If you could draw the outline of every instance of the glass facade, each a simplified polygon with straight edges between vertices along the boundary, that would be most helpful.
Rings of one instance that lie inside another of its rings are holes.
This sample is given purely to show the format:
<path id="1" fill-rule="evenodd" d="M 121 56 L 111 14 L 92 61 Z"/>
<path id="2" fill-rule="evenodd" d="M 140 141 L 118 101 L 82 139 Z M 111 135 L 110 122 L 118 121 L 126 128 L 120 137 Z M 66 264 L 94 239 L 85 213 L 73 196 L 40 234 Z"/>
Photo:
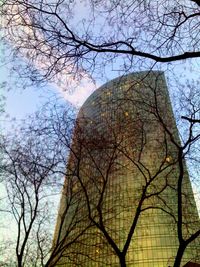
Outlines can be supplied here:
<path id="1" fill-rule="evenodd" d="M 120 266 L 119 257 L 116 252 L 115 245 L 121 253 L 127 245 L 126 259 L 126 265 L 137 267 L 172 267 L 177 250 L 178 240 L 176 227 L 177 223 L 177 185 L 179 170 L 177 159 L 178 150 L 171 140 L 171 134 L 176 142 L 180 143 L 163 73 L 159 72 L 140 72 L 118 78 L 104 85 L 93 93 L 84 104 L 79 113 L 73 139 L 71 152 L 67 168 L 66 180 L 63 191 L 55 234 L 55 242 L 63 240 L 63 249 L 58 262 L 58 266 L 83 266 L 87 267 L 98 266 Z M 186 237 L 199 226 L 199 219 L 188 174 L 184 163 L 183 196 L 183 230 Z M 185 251 L 182 266 L 189 261 L 196 261 L 200 253 L 199 240 L 195 240 Z M 127 242 L 131 234 L 130 243 Z"/>

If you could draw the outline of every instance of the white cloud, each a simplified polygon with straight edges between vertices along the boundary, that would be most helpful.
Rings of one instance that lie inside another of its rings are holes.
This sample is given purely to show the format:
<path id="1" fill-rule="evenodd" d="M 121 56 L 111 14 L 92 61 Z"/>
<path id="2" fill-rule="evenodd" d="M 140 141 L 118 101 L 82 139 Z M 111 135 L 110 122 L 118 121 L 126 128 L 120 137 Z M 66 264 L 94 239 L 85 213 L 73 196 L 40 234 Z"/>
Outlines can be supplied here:
<path id="1" fill-rule="evenodd" d="M 46 43 L 44 38 L 39 31 L 35 32 L 34 28 L 31 27 L 32 23 L 31 19 L 27 13 L 23 13 L 23 16 L 21 16 L 19 11 L 21 7 L 17 4 L 12 6 L 12 13 L 14 10 L 16 14 L 13 18 L 14 24 L 14 29 L 17 24 L 16 30 L 16 34 L 11 36 L 10 41 L 14 48 L 20 47 L 20 51 L 22 58 L 25 62 L 32 57 L 32 62 L 33 66 L 43 73 L 50 68 L 54 63 L 49 56 L 51 53 L 51 47 Z M 85 72 L 84 70 L 78 70 L 79 72 L 77 76 L 79 76 L 77 80 L 73 71 L 74 66 L 73 61 L 68 60 L 67 62 L 61 59 L 56 67 L 59 68 L 60 66 L 60 71 L 54 75 L 51 81 L 54 87 L 60 92 L 63 97 L 71 103 L 76 106 L 81 106 L 87 98 L 96 88 L 95 84 L 91 80 Z M 38 48 L 42 51 L 40 55 L 38 55 L 38 50 L 34 48 L 34 43 L 38 44 L 34 37 L 37 35 L 36 39 L 40 40 L 40 44 Z M 26 41 L 28 37 L 32 42 L 33 46 L 27 46 Z M 81 9 L 86 12 L 85 6 L 81 6 Z M 8 21 L 3 21 L 5 27 L 7 22 Z M 55 55 L 59 52 L 54 51 Z M 18 37 L 21 36 L 21 38 Z"/>
<path id="2" fill-rule="evenodd" d="M 56 86 L 58 90 L 64 98 L 77 107 L 80 107 L 91 94 L 95 91 L 96 87 L 96 85 L 90 80 L 86 78 L 83 78 L 83 79 L 77 87 L 76 85 L 74 89 L 72 92 L 63 90 L 62 87 Z"/>

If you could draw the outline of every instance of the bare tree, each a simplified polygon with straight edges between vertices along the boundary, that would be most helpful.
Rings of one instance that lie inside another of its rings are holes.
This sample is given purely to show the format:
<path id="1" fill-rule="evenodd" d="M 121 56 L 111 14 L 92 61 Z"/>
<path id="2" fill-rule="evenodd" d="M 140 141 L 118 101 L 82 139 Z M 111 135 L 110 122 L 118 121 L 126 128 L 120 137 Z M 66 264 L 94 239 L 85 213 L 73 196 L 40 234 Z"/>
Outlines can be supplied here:
<path id="1" fill-rule="evenodd" d="M 14 56 L 17 60 L 14 69 L 20 71 L 20 77 L 31 77 L 31 81 L 58 80 L 67 88 L 67 80 L 75 77 L 92 76 L 105 76 L 108 67 L 120 70 L 122 74 L 127 71 L 134 70 L 135 66 L 139 69 L 140 62 L 146 69 L 154 66 L 157 62 L 164 63 L 200 57 L 198 32 L 200 7 L 198 1 L 189 0 L 173 1 L 161 1 L 135 0 L 114 2 L 110 1 L 96 1 L 90 0 L 80 1 L 40 1 L 6 0 L 1 3 L 2 25 L 6 44 L 14 46 Z M 21 64 L 19 60 L 22 56 L 26 56 L 26 63 Z"/>
<path id="2" fill-rule="evenodd" d="M 57 228 L 57 233 L 59 237 L 59 241 L 55 242 L 52 249 L 52 240 L 55 221 L 55 217 L 57 213 L 57 207 L 54 203 L 58 198 L 66 172 L 66 161 L 68 152 L 70 149 L 70 141 L 73 124 L 72 110 L 69 108 L 60 107 L 49 104 L 49 110 L 45 104 L 45 107 L 33 116 L 28 118 L 26 123 L 14 133 L 6 137 L 1 136 L 1 151 L 2 155 L 0 168 L 1 174 L 1 180 L 6 188 L 7 201 L 4 199 L 4 209 L 1 209 L 1 214 L 8 213 L 3 222 L 7 224 L 8 220 L 12 223 L 10 226 L 13 233 L 10 237 L 12 240 L 8 248 L 9 238 L 4 241 L 5 251 L 1 259 L 2 263 L 18 266 L 49 266 L 50 262 L 55 262 L 62 256 L 62 251 L 67 249 L 70 245 L 77 241 L 83 232 L 90 227 L 90 223 L 74 235 L 70 235 L 73 229 L 79 225 L 81 219 L 82 223 L 85 217 L 72 218 L 69 225 L 63 225 L 64 221 L 69 213 L 69 208 L 75 207 L 75 215 L 78 211 L 78 207 L 80 204 L 75 197 L 78 193 L 72 192 L 68 197 L 68 205 L 65 210 L 64 217 L 59 219 L 60 225 L 60 229 Z M 60 237 L 60 233 L 64 226 L 65 234 Z M 8 262 L 10 255 L 13 255 L 12 263 Z M 4 231 L 8 231 L 7 226 Z"/>
<path id="3" fill-rule="evenodd" d="M 11 139 L 3 139 L 1 145 L 1 150 L 3 154 L 3 158 L 1 164 L 1 175 L 6 186 L 8 201 L 8 210 L 10 214 L 8 218 L 14 218 L 13 227 L 17 232 L 13 231 L 13 238 L 16 238 L 16 243 L 14 244 L 16 253 L 16 266 L 25 266 L 27 263 L 33 266 L 38 266 L 40 259 L 40 251 L 36 247 L 36 236 L 42 234 L 41 224 L 44 226 L 44 222 L 52 221 L 50 215 L 48 212 L 49 207 L 47 199 L 47 187 L 53 182 L 52 173 L 58 163 L 52 159 L 51 161 L 46 155 L 46 148 L 41 146 L 41 140 L 32 135 L 27 137 L 26 139 L 24 134 L 20 139 L 16 140 L 16 135 L 13 140 Z M 46 244 L 48 247 L 50 241 L 46 236 Z"/>

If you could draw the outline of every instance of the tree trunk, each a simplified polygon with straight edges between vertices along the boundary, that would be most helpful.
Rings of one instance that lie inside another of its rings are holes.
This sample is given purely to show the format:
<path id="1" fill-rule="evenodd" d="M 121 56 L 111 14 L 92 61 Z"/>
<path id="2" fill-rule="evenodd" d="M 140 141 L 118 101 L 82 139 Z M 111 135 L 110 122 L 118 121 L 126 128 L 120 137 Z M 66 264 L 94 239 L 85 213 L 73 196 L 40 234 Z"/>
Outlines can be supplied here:
<path id="1" fill-rule="evenodd" d="M 126 260 L 124 255 L 120 255 L 120 267 L 126 267 Z"/>
<path id="2" fill-rule="evenodd" d="M 22 255 L 20 254 L 21 255 L 17 255 L 17 263 L 18 263 L 17 267 L 22 267 Z"/>
<path id="3" fill-rule="evenodd" d="M 176 256 L 173 267 L 180 267 L 181 261 L 185 250 L 185 246 L 181 245 L 183 246 L 179 246 Z"/>

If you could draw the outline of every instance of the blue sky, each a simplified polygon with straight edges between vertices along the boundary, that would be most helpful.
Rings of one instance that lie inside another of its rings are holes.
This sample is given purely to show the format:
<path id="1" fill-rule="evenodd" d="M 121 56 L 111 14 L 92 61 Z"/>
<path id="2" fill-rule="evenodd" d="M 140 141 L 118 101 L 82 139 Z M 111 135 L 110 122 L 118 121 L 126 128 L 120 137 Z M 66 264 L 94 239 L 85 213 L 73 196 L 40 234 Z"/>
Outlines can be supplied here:
<path id="1" fill-rule="evenodd" d="M 23 118 L 27 113 L 31 113 L 35 111 L 40 104 L 44 101 L 42 98 L 40 90 L 36 90 L 35 88 L 30 88 L 27 90 L 23 90 L 15 89 L 13 83 L 13 88 L 9 91 L 8 92 L 6 88 L 1 89 L 1 94 L 5 96 L 6 99 L 4 108 L 7 115 L 8 113 L 11 118 L 15 117 L 19 119 Z M 9 81 L 9 65 L 4 65 L 3 63 L 0 67 L 0 83 Z M 0 54 L 1 58 L 3 58 L 7 55 L 4 54 Z"/>

